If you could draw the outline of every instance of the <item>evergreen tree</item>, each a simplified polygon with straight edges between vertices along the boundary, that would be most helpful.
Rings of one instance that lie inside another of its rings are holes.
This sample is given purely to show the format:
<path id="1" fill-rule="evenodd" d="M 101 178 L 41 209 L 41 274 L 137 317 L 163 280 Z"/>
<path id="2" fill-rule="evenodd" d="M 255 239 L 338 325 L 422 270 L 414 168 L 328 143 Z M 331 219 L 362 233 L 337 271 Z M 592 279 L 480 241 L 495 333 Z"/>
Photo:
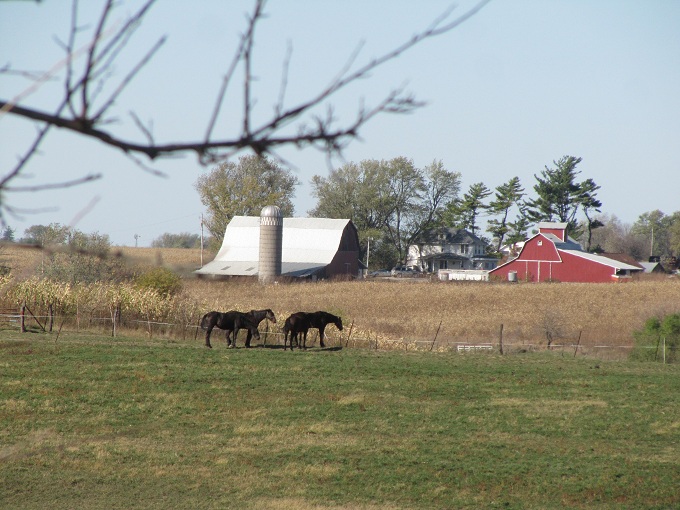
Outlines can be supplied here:
<path id="1" fill-rule="evenodd" d="M 575 181 L 578 172 L 575 167 L 581 162 L 581 158 L 577 158 L 570 156 L 564 156 L 558 161 L 554 161 L 555 168 L 545 167 L 540 176 L 535 175 L 537 183 L 534 187 L 537 197 L 527 202 L 527 214 L 529 219 L 534 222 L 547 221 L 557 221 L 567 223 L 569 232 L 576 227 L 575 217 L 579 207 L 580 187 Z"/>
<path id="2" fill-rule="evenodd" d="M 493 193 L 481 182 L 471 185 L 467 193 L 463 195 L 462 199 L 451 202 L 448 206 L 443 214 L 443 220 L 445 225 L 465 229 L 475 235 L 478 228 L 477 221 L 482 212 L 487 210 L 491 207 L 483 201 Z"/>
<path id="3" fill-rule="evenodd" d="M 542 221 L 556 221 L 567 223 L 567 233 L 573 237 L 578 237 L 580 233 L 576 215 L 582 208 L 587 218 L 586 227 L 589 231 L 588 235 L 592 236 L 592 229 L 597 228 L 598 225 L 591 222 L 590 217 L 593 212 L 599 212 L 602 203 L 596 198 L 596 192 L 599 188 L 591 178 L 580 183 L 576 183 L 576 177 L 580 172 L 575 169 L 582 159 L 571 156 L 565 156 L 554 162 L 555 168 L 547 168 L 541 172 L 541 176 L 535 175 L 537 183 L 534 187 L 536 198 L 526 202 L 528 220 L 536 223 Z"/>
<path id="4" fill-rule="evenodd" d="M 525 216 L 524 209 L 521 202 L 525 194 L 520 182 L 519 177 L 514 177 L 506 183 L 499 185 L 496 189 L 495 199 L 489 205 L 489 211 L 499 219 L 491 219 L 488 223 L 487 231 L 491 233 L 495 241 L 496 250 L 499 251 L 505 239 L 506 235 L 510 232 L 512 227 L 509 222 L 509 215 L 512 208 L 516 206 L 519 207 L 519 213 L 518 220 Z"/>
<path id="5" fill-rule="evenodd" d="M 8 225 L 4 230 L 2 236 L 1 240 L 5 242 L 11 243 L 15 242 L 15 230 L 13 229 Z"/>
<path id="6" fill-rule="evenodd" d="M 580 188 L 581 194 L 579 200 L 581 207 L 586 218 L 585 224 L 582 229 L 585 235 L 585 245 L 584 247 L 586 251 L 591 251 L 592 237 L 594 229 L 603 227 L 605 225 L 601 221 L 593 216 L 593 214 L 601 212 L 602 203 L 596 198 L 596 191 L 601 187 L 596 185 L 592 179 L 587 179 L 581 183 Z"/>

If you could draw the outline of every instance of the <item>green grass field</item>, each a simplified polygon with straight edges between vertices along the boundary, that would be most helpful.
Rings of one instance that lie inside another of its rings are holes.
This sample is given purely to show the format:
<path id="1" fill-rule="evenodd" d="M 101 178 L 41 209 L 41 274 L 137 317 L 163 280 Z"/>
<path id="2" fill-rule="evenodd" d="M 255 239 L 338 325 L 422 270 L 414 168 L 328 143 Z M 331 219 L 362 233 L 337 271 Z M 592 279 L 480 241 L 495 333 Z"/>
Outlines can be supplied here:
<path id="1" fill-rule="evenodd" d="M 279 348 L 227 349 L 222 342 L 210 351 L 198 343 L 103 336 L 24 334 L 0 331 L 0 509 L 172 508 L 318 509 L 505 508 L 528 509 L 575 508 L 680 508 L 680 366 L 606 361 L 549 352 L 506 355 L 381 351 L 355 349 L 284 352 Z"/>

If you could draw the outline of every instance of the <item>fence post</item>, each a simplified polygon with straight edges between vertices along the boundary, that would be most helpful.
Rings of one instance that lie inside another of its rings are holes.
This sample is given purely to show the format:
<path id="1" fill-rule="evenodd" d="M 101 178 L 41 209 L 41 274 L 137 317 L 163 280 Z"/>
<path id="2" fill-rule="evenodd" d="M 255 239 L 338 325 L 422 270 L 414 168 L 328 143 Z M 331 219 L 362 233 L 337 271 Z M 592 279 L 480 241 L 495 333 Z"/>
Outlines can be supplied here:
<path id="1" fill-rule="evenodd" d="M 582 330 L 580 330 L 579 333 L 579 335 L 577 343 L 574 354 L 574 358 L 576 357 L 578 349 L 580 344 L 582 332 Z"/>
<path id="2" fill-rule="evenodd" d="M 115 305 L 113 308 L 112 315 L 112 337 L 116 337 L 116 325 L 117 319 L 118 309 Z"/>
<path id="3" fill-rule="evenodd" d="M 434 338 L 430 347 L 430 351 L 432 351 L 434 346 L 439 332 L 442 324 L 443 320 L 440 320 L 440 322 L 436 332 Z"/>
<path id="4" fill-rule="evenodd" d="M 26 305 L 24 301 L 21 306 L 20 313 L 20 322 L 21 332 L 24 333 L 26 332 L 25 321 L 25 315 Z"/>
<path id="5" fill-rule="evenodd" d="M 52 303 L 49 303 L 48 306 L 48 322 L 49 320 L 48 331 L 51 333 L 53 329 L 54 313 L 54 308 Z"/>
<path id="6" fill-rule="evenodd" d="M 500 355 L 503 355 L 504 354 L 503 349 L 503 333 L 504 325 L 502 324 L 500 325 L 499 340 L 499 349 Z"/>
<path id="7" fill-rule="evenodd" d="M 353 320 L 352 322 L 349 329 L 348 335 L 346 340 L 345 347 L 348 347 L 348 342 L 349 344 L 350 337 L 352 333 L 354 322 Z"/>

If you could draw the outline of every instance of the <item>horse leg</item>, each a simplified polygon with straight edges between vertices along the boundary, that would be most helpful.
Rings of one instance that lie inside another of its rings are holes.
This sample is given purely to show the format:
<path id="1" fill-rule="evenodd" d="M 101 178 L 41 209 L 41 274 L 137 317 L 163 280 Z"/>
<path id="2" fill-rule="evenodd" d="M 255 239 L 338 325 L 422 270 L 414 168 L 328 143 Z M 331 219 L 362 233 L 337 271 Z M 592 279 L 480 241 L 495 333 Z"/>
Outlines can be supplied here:
<path id="1" fill-rule="evenodd" d="M 252 336 L 252 331 L 249 329 L 248 328 L 247 335 L 247 336 L 245 344 L 246 348 L 250 348 L 251 346 L 250 344 Z"/>
<path id="2" fill-rule="evenodd" d="M 324 340 L 324 335 L 325 325 L 321 327 L 320 326 L 319 331 L 320 347 L 323 348 L 325 347 Z"/>
<path id="3" fill-rule="evenodd" d="M 213 327 L 212 326 L 208 326 L 207 330 L 206 328 L 205 344 L 208 348 L 212 348 L 210 341 L 210 338 Z"/>

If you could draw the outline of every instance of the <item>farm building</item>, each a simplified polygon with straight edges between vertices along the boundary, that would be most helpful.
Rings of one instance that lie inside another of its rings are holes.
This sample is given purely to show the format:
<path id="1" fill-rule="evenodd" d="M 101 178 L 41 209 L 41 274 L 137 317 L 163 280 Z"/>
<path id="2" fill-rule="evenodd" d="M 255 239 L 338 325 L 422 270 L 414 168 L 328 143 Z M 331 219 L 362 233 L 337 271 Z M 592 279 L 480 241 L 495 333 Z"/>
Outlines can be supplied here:
<path id="1" fill-rule="evenodd" d="M 542 222 L 538 224 L 539 232 L 527 240 L 516 258 L 490 271 L 490 277 L 537 282 L 549 281 L 572 282 L 617 282 L 629 280 L 632 274 L 643 271 L 640 266 L 619 261 L 612 258 L 583 251 L 580 245 L 568 237 L 566 231 L 567 223 Z"/>
<path id="2" fill-rule="evenodd" d="M 496 267 L 499 259 L 486 255 L 486 245 L 475 235 L 464 229 L 448 228 L 440 228 L 426 231 L 420 236 L 417 243 L 409 247 L 406 264 L 422 268 L 428 272 L 436 272 L 440 270 L 488 270 Z"/>
<path id="3" fill-rule="evenodd" d="M 330 278 L 336 276 L 357 276 L 363 267 L 359 259 L 360 253 L 358 234 L 355 225 L 348 219 L 304 218 L 282 218 L 283 224 L 280 260 L 281 264 L 281 276 L 301 278 Z M 260 256 L 260 227 L 261 217 L 253 216 L 235 216 L 227 226 L 222 245 L 214 260 L 200 268 L 196 273 L 200 275 L 227 276 L 258 276 Z"/>
<path id="4" fill-rule="evenodd" d="M 639 264 L 643 269 L 645 274 L 666 274 L 665 270 L 661 263 L 657 261 L 651 261 L 649 262 L 639 262 Z"/>

